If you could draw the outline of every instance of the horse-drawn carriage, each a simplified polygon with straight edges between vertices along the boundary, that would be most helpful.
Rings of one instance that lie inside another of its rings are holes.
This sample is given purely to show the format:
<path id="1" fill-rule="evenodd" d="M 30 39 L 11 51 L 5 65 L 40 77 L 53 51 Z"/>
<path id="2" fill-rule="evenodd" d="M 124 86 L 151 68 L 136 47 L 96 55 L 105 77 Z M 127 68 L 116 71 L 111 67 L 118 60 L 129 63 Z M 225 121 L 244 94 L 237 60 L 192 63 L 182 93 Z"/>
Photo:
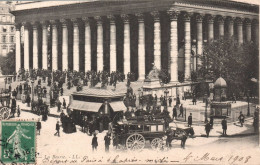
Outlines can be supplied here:
<path id="1" fill-rule="evenodd" d="M 120 121 L 115 124 L 113 124 L 113 128 L 112 135 L 115 145 L 118 145 L 129 150 L 140 150 L 144 148 L 147 143 L 145 142 L 149 142 L 152 149 L 163 149 L 168 147 L 170 146 L 165 143 L 168 139 L 168 143 L 175 139 L 176 140 L 182 140 L 184 136 L 185 142 L 189 135 L 189 134 L 193 136 L 194 134 L 193 128 L 184 129 L 178 128 L 174 129 L 166 128 L 165 125 L 165 120 L 161 119 L 157 119 L 152 121 L 129 121 L 124 119 Z"/>
<path id="2" fill-rule="evenodd" d="M 0 120 L 5 120 L 9 118 L 10 116 L 11 111 L 10 104 L 10 93 L 0 93 Z"/>

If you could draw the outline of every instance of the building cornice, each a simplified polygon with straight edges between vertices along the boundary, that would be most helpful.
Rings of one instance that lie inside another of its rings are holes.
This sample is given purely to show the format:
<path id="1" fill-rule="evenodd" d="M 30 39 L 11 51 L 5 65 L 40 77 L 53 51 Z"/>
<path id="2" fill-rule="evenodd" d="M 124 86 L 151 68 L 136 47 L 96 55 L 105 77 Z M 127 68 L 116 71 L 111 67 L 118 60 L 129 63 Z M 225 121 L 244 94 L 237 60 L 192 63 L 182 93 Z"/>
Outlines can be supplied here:
<path id="1" fill-rule="evenodd" d="M 257 19 L 259 18 L 259 14 L 254 12 L 243 11 L 239 10 L 231 9 L 225 9 L 217 7 L 213 7 L 202 5 L 197 5 L 185 3 L 176 2 L 172 5 L 171 9 L 179 10 L 182 11 L 186 11 L 203 14 L 219 15 L 223 16 L 227 16 L 245 17 L 253 19 L 253 18 Z"/>

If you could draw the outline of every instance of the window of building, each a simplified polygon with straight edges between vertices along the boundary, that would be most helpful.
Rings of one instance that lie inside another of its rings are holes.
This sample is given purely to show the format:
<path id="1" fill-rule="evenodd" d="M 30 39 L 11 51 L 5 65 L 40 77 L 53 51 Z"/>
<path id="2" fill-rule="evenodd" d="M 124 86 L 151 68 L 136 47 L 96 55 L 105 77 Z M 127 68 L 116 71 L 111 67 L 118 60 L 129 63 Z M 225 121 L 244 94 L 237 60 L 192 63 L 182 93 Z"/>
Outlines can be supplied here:
<path id="1" fill-rule="evenodd" d="M 2 32 L 7 32 L 7 30 L 6 26 L 3 26 L 2 28 Z"/>
<path id="2" fill-rule="evenodd" d="M 10 16 L 6 16 L 6 21 L 9 22 L 10 22 Z"/>
<path id="3" fill-rule="evenodd" d="M 14 28 L 15 27 L 11 26 L 10 31 L 13 32 L 14 32 Z"/>
<path id="4" fill-rule="evenodd" d="M 2 36 L 2 43 L 6 43 L 6 36 Z"/>
<path id="5" fill-rule="evenodd" d="M 2 21 L 5 22 L 6 22 L 6 16 L 2 16 Z"/>
<path id="6" fill-rule="evenodd" d="M 10 42 L 13 43 L 14 43 L 14 36 L 10 36 Z"/>

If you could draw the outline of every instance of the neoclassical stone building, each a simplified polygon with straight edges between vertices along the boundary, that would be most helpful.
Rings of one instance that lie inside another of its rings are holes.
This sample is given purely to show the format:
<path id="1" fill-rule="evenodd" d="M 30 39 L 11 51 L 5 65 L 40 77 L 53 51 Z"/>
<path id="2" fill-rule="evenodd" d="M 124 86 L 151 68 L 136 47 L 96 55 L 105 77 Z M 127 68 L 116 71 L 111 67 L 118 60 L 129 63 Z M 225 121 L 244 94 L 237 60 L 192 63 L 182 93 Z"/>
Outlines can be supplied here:
<path id="1" fill-rule="evenodd" d="M 241 43 L 249 41 L 259 44 L 259 7 L 255 5 L 221 0 L 113 0 L 109 1 L 105 0 L 88 0 L 83 1 L 30 2 L 17 4 L 14 11 L 12 11 L 16 18 L 16 71 L 20 68 L 28 69 L 37 68 L 57 70 L 69 70 L 84 71 L 93 70 L 100 71 L 104 70 L 109 71 L 120 71 L 125 73 L 132 72 L 136 73 L 136 78 L 142 81 L 152 68 L 153 63 L 159 69 L 165 70 L 169 72 L 171 76 L 171 82 L 178 83 L 178 70 L 184 73 L 186 82 L 190 80 L 191 72 L 197 69 L 200 63 L 199 56 L 203 55 L 203 44 L 219 37 L 228 35 L 233 36 Z M 25 30 L 21 39 L 21 28 Z"/>

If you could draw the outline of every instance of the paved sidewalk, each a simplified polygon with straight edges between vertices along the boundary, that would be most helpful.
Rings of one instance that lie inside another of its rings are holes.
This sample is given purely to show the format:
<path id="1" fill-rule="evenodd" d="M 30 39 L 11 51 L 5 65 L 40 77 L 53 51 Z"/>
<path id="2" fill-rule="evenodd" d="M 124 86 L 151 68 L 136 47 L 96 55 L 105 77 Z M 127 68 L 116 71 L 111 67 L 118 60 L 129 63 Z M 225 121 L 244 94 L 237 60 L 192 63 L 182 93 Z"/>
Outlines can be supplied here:
<path id="1" fill-rule="evenodd" d="M 251 117 L 250 117 L 246 119 L 243 127 L 240 126 L 240 123 L 236 122 L 228 123 L 227 128 L 227 137 L 240 136 L 246 135 L 250 135 L 254 134 L 253 122 L 253 118 Z M 205 128 L 205 124 L 196 124 L 191 126 L 193 127 L 195 133 L 195 137 L 207 136 L 206 135 Z M 213 127 L 210 132 L 210 137 L 221 137 L 222 135 L 223 130 L 222 129 L 222 125 L 220 124 L 214 124 Z M 187 122 L 175 122 L 175 121 L 169 124 L 171 125 L 169 126 L 182 128 L 187 128 Z"/>

